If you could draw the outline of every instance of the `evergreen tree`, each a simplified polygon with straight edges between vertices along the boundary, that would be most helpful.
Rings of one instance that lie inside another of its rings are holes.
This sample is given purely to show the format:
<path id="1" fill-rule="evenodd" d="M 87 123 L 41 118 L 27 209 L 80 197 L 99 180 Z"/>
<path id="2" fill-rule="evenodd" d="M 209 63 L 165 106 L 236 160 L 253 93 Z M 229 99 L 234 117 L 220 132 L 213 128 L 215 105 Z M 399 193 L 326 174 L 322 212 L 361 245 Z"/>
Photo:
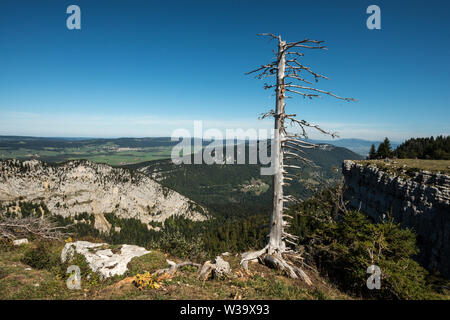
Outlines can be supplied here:
<path id="1" fill-rule="evenodd" d="M 436 138 L 432 137 L 428 138 L 412 138 L 407 140 L 397 147 L 394 153 L 398 158 L 408 158 L 415 159 L 413 158 L 424 159 L 450 160 L 450 136 L 437 136 Z"/>
<path id="2" fill-rule="evenodd" d="M 375 150 L 375 146 L 376 145 L 372 144 L 369 152 L 368 159 L 376 159 L 377 155 L 376 148 Z"/>
<path id="3" fill-rule="evenodd" d="M 381 159 L 388 158 L 392 156 L 392 150 L 390 142 L 388 138 L 386 137 L 383 142 L 379 145 L 377 152 L 377 157 Z"/>

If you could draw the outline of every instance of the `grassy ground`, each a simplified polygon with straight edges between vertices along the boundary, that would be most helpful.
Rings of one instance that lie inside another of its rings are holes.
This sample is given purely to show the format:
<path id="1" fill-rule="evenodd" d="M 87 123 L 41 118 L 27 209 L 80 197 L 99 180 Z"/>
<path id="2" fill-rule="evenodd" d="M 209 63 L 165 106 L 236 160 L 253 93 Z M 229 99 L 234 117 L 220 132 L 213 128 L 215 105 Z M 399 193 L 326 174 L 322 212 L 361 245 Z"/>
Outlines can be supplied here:
<path id="1" fill-rule="evenodd" d="M 350 299 L 320 278 L 312 275 L 314 284 L 310 287 L 305 285 L 302 281 L 290 279 L 275 271 L 255 263 L 250 263 L 249 272 L 245 272 L 239 265 L 239 258 L 235 256 L 224 257 L 230 263 L 234 276 L 221 280 L 211 280 L 202 281 L 197 278 L 196 268 L 190 267 L 182 267 L 172 279 L 162 280 L 160 288 L 139 290 L 132 282 L 136 274 L 147 271 L 151 273 L 160 268 L 167 267 L 166 258 L 178 261 L 158 251 L 153 251 L 149 254 L 132 260 L 129 264 L 129 271 L 123 276 L 101 282 L 82 280 L 82 290 L 70 290 L 66 287 L 65 280 L 51 271 L 34 269 L 21 262 L 23 255 L 35 244 L 32 244 L 0 251 L 0 299 L 149 299 L 153 300 L 166 299 L 281 299 L 314 299 Z M 64 244 L 55 244 L 53 248 L 55 255 L 59 253 Z"/>
<path id="2" fill-rule="evenodd" d="M 423 171 L 438 172 L 448 174 L 450 174 L 450 160 L 432 160 L 410 159 L 397 159 L 388 161 L 382 160 L 360 160 L 354 162 L 364 165 L 373 165 L 379 168 L 396 174 L 410 176 L 414 176 L 414 172 Z"/>

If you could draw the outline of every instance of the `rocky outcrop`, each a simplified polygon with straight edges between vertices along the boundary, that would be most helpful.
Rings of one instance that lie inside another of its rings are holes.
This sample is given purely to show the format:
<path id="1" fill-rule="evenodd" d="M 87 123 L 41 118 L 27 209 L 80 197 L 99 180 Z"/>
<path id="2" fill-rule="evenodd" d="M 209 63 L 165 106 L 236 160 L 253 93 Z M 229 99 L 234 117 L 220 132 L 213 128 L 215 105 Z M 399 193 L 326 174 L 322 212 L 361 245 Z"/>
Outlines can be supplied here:
<path id="1" fill-rule="evenodd" d="M 80 161 L 70 161 L 59 164 L 49 164 L 36 160 L 23 161 L 15 160 L 0 161 L 0 203 L 16 202 L 20 200 L 40 203 L 41 201 L 45 203 L 51 213 L 67 217 L 83 213 L 93 214 L 95 218 L 95 227 L 106 233 L 111 227 L 102 214 L 114 212 L 119 218 L 135 218 L 146 224 L 151 221 L 164 222 L 169 216 L 180 215 L 192 220 L 205 220 L 207 212 L 204 208 L 178 193 L 162 186 L 144 174 L 126 169 L 112 167 L 105 164 L 92 163 L 84 160 Z"/>
<path id="2" fill-rule="evenodd" d="M 414 177 L 401 177 L 397 174 L 386 172 L 374 166 L 363 165 L 348 160 L 343 162 L 343 171 L 345 182 L 344 198 L 349 201 L 349 206 L 355 209 L 359 209 L 377 221 L 384 216 L 391 213 L 392 217 L 404 227 L 412 228 L 417 233 L 420 252 L 417 260 L 429 270 L 437 270 L 445 276 L 450 277 L 450 176 L 443 174 L 424 171 L 416 173 Z"/>
<path id="3" fill-rule="evenodd" d="M 144 248 L 133 245 L 124 244 L 112 250 L 107 243 L 93 243 L 85 241 L 77 241 L 75 242 L 67 243 L 61 253 L 61 258 L 62 262 L 70 261 L 74 256 L 75 252 L 84 256 L 92 271 L 96 272 L 103 279 L 118 275 L 123 275 L 127 270 L 127 265 L 134 257 L 138 257 L 149 253 L 151 253 Z"/>
<path id="4" fill-rule="evenodd" d="M 214 276 L 218 278 L 222 278 L 225 277 L 230 274 L 231 270 L 229 263 L 219 256 L 217 256 L 215 260 Z"/>
<path id="5" fill-rule="evenodd" d="M 28 239 L 24 238 L 22 239 L 13 240 L 13 245 L 15 246 L 19 246 L 24 244 L 28 244 L 29 243 Z"/>

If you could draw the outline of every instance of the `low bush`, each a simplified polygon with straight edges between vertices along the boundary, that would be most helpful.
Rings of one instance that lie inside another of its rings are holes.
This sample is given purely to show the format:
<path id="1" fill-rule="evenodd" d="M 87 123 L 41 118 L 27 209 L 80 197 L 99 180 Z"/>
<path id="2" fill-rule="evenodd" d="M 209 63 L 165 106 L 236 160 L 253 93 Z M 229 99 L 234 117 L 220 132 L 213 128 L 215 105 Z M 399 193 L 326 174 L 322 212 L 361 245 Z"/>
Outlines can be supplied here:
<path id="1" fill-rule="evenodd" d="M 361 212 L 351 211 L 342 215 L 338 222 L 324 223 L 321 228 L 315 231 L 315 241 L 313 248 L 321 269 L 326 271 L 329 277 L 339 283 L 342 288 L 362 296 L 389 299 L 425 299 L 431 290 L 426 281 L 427 271 L 411 258 L 418 252 L 416 244 L 416 235 L 410 230 L 401 228 L 390 219 L 374 225 Z M 381 271 L 381 288 L 371 290 L 367 288 L 366 282 L 369 276 L 367 269 L 371 264 L 379 267 Z"/>
<path id="2" fill-rule="evenodd" d="M 38 269 L 45 269 L 50 270 L 60 264 L 60 255 L 61 245 L 55 245 L 55 243 L 48 241 L 40 241 L 35 245 L 26 250 L 21 260 L 21 262 L 28 265 L 33 268 Z"/>
<path id="3" fill-rule="evenodd" d="M 180 232 L 176 230 L 174 231 L 163 231 L 161 236 L 158 240 L 153 246 L 176 257 L 190 259 L 196 261 L 203 261 L 206 257 L 203 240 L 199 237 L 192 236 L 188 239 L 185 235 Z"/>
<path id="4" fill-rule="evenodd" d="M 11 240 L 4 238 L 0 238 L 0 251 L 7 252 L 7 251 L 11 251 L 14 247 Z"/>

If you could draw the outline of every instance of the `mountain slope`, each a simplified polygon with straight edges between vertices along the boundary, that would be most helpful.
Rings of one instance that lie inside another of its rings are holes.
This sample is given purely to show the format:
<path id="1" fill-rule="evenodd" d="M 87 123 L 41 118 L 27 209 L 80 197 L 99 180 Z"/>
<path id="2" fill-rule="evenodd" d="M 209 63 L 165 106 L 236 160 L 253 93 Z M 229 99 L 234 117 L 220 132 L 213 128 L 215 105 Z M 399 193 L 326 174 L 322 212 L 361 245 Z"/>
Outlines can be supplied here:
<path id="1" fill-rule="evenodd" d="M 260 175 L 261 164 L 216 164 L 212 165 L 202 164 L 175 164 L 169 159 L 152 161 L 126 166 L 135 169 L 148 175 L 163 185 L 171 188 L 193 200 L 198 202 L 210 208 L 215 212 L 227 216 L 245 215 L 270 210 L 272 202 L 271 190 L 272 186 L 272 176 Z M 350 159 L 362 159 L 361 156 L 347 149 L 333 146 L 328 146 L 324 148 L 312 149 L 306 149 L 304 156 L 314 162 L 315 167 L 298 162 L 293 163 L 302 167 L 302 170 L 291 170 L 297 177 L 285 191 L 296 196 L 299 200 L 306 199 L 320 189 L 336 184 L 341 178 L 340 168 L 343 160 Z M 248 145 L 245 152 L 248 157 Z"/>
<path id="2" fill-rule="evenodd" d="M 52 213 L 66 217 L 83 213 L 94 214 L 98 228 L 103 230 L 108 229 L 108 224 L 102 214 L 114 212 L 120 218 L 135 218 L 146 224 L 152 221 L 162 222 L 169 217 L 175 215 L 180 215 L 192 220 L 206 220 L 206 211 L 202 207 L 178 193 L 163 186 L 143 174 L 120 168 L 113 168 L 107 165 L 93 163 L 86 161 L 70 161 L 59 164 L 49 164 L 35 160 L 25 161 L 9 160 L 0 162 L 0 203 L 16 202 L 20 200 L 38 203 L 43 202 Z"/>

